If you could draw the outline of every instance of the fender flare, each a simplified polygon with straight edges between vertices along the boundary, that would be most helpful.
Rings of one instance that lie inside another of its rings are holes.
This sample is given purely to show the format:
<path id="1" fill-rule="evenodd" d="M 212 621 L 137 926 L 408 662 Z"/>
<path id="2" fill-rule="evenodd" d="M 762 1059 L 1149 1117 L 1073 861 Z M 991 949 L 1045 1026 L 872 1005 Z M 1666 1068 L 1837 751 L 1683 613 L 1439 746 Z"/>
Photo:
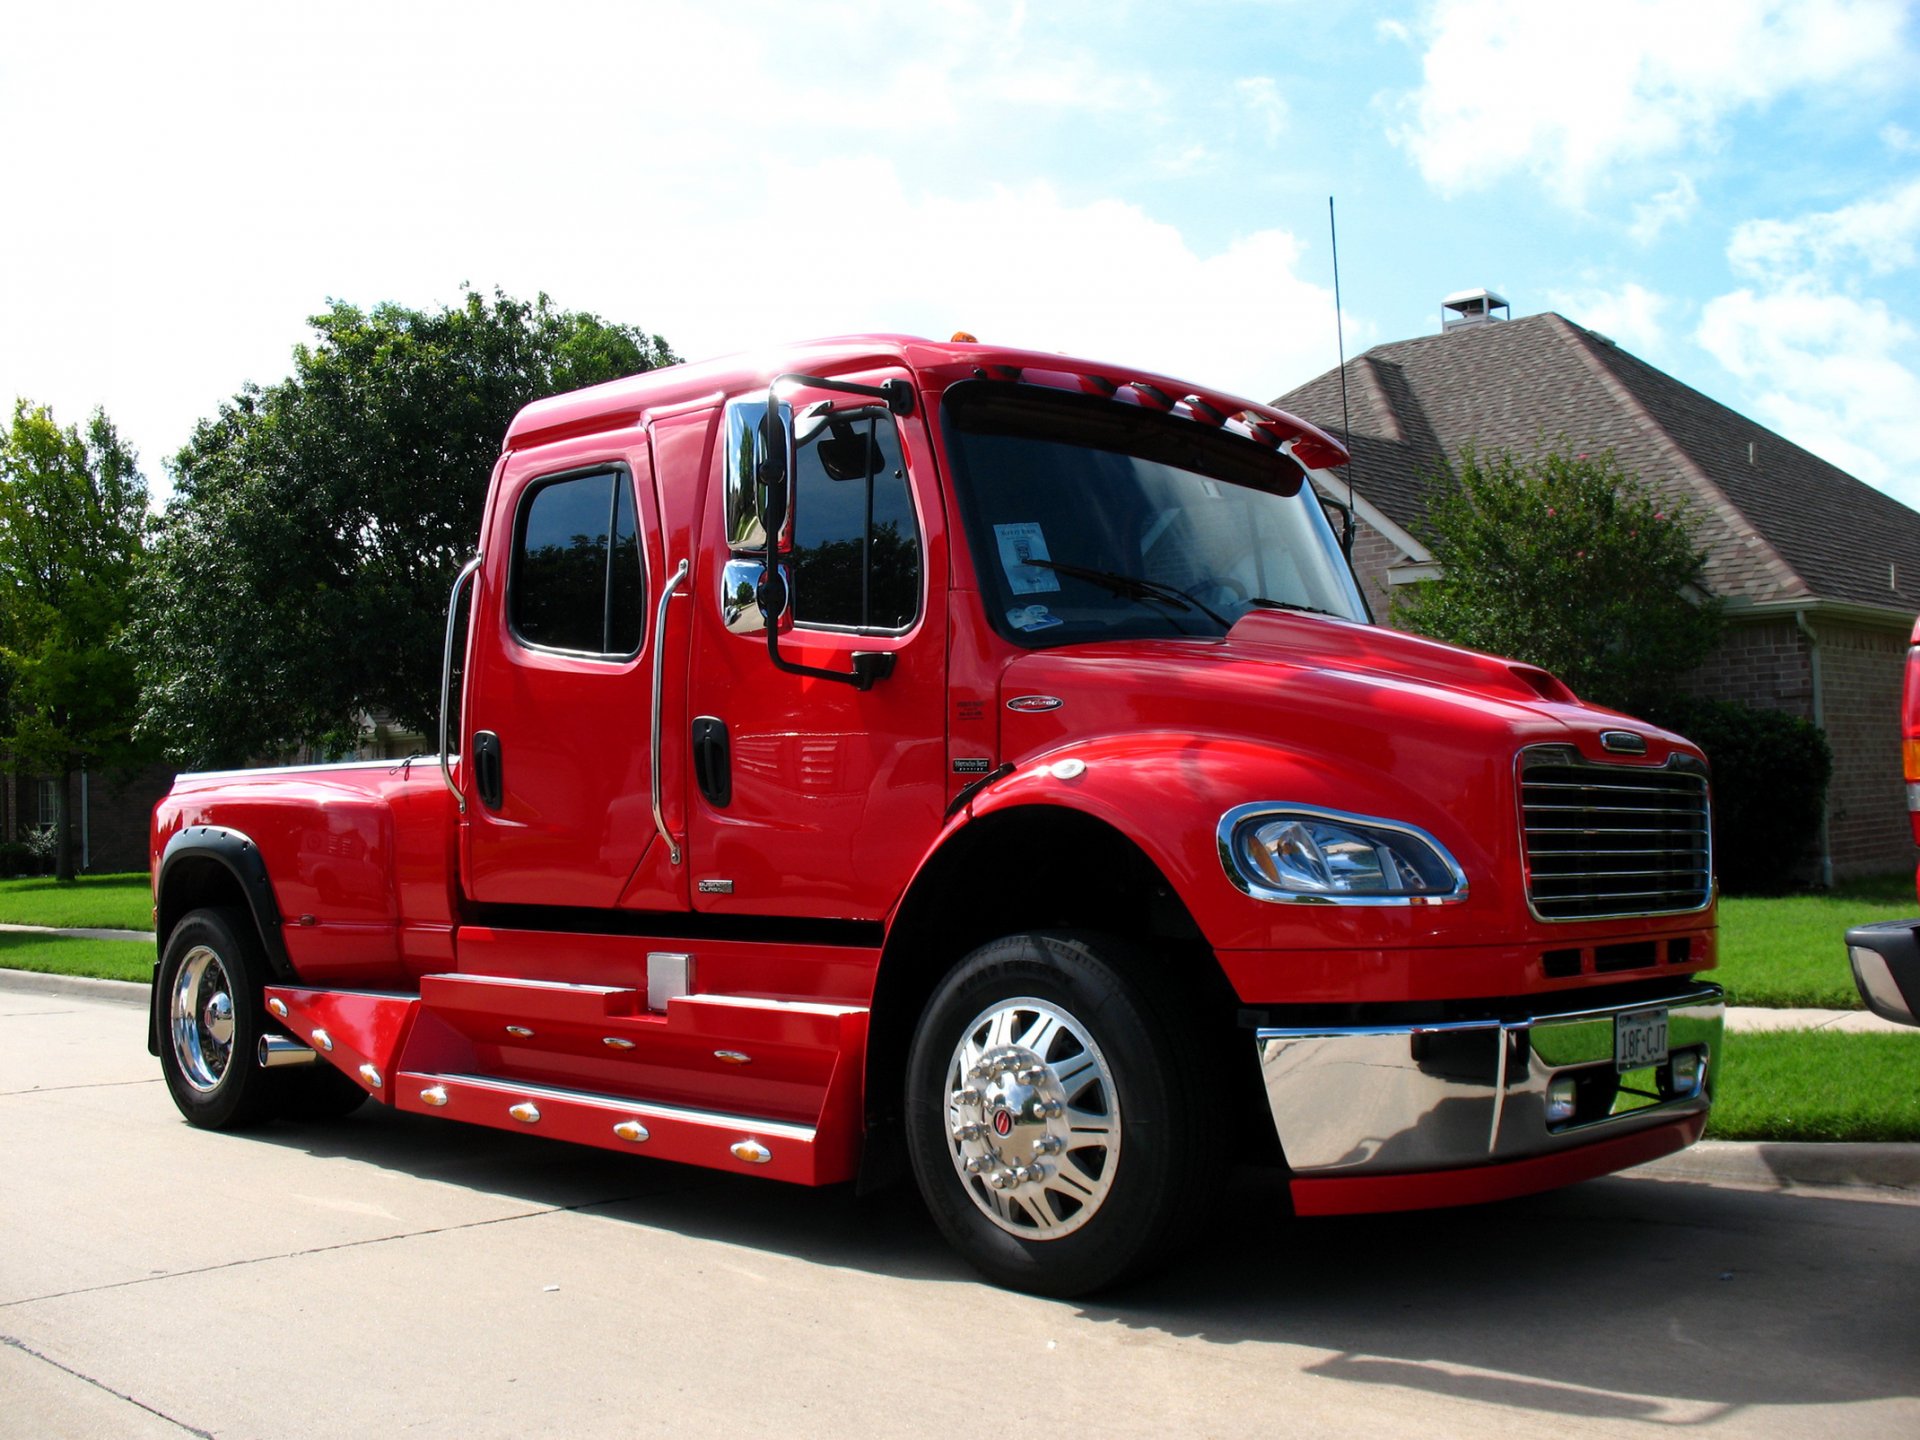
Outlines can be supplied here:
<path id="1" fill-rule="evenodd" d="M 282 918 L 259 846 L 246 833 L 221 825 L 190 825 L 175 833 L 165 845 L 156 880 L 155 894 L 162 921 L 179 918 L 167 913 L 168 876 L 185 861 L 209 860 L 223 867 L 239 886 L 248 903 L 274 979 L 288 984 L 298 981 L 289 957 L 282 932 Z M 172 925 L 166 924 L 160 933 L 169 935 Z"/>
<path id="2" fill-rule="evenodd" d="M 166 943 L 178 915 L 169 914 L 166 902 L 168 876 L 186 862 L 209 861 L 225 870 L 245 896 L 274 979 L 289 982 L 297 979 L 285 947 L 279 908 L 258 845 L 244 833 L 224 826 L 192 825 L 175 832 L 165 846 L 155 879 L 156 923 L 156 953 L 150 995 L 148 1053 L 158 1056 L 165 1023 L 160 971 Z"/>

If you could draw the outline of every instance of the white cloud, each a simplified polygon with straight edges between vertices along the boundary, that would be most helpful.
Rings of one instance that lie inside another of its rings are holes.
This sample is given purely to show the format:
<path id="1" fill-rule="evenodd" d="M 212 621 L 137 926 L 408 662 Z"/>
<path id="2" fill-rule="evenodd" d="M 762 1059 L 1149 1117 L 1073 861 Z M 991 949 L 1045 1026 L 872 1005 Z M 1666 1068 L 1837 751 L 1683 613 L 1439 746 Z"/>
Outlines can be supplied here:
<path id="1" fill-rule="evenodd" d="M 64 423 L 103 403 L 160 482 L 162 461 L 244 381 L 275 382 L 327 297 L 426 306 L 457 300 L 462 280 L 646 325 L 689 355 L 859 327 L 950 333 L 1006 273 L 1043 262 L 1058 295 L 1086 297 L 1086 274 L 1120 266 L 1119 247 L 1159 233 L 1139 210 L 1082 226 L 1072 253 L 1032 233 L 1030 222 L 1103 215 L 1088 193 L 1048 196 L 1035 217 L 995 200 L 982 173 L 1015 181 L 1038 170 L 1031 143 L 1079 125 L 1155 129 L 1166 101 L 1149 56 L 1103 62 L 1081 27 L 991 0 L 900 6 L 880 0 L 787 4 L 550 0 L 536 24 L 507 0 L 395 4 L 342 0 L 320 9 L 213 0 L 160 7 L 131 3 L 30 7 L 11 22 L 0 58 L 0 133 L 28 136 L 48 198 L 0 227 L 0 403 L 19 393 L 54 405 Z M 1225 257 L 1153 251 L 1186 284 L 1252 279 Z M 1186 312 L 1159 312 L 1168 334 L 1229 329 L 1189 293 Z M 1204 345 L 1185 344 L 1200 379 L 1235 380 Z M 1171 368 L 1172 343 L 1149 341 L 1127 355 Z M 1249 364 L 1239 380 L 1262 394 L 1280 381 Z M 1023 326 L 1033 342 L 1065 347 L 1080 340 Z M 1140 291 L 1158 296 L 1162 275 L 1146 270 Z"/>
<path id="2" fill-rule="evenodd" d="M 1905 127 L 1896 123 L 1888 123 L 1879 131 L 1879 137 L 1886 148 L 1895 155 L 1909 155 L 1920 154 L 1920 137 Z"/>
<path id="3" fill-rule="evenodd" d="M 942 337 L 962 328 L 988 342 L 1067 353 L 1141 367 L 1261 400 L 1334 364 L 1332 294 L 1296 275 L 1303 248 L 1291 234 L 1273 229 L 1247 235 L 1210 254 L 1196 251 L 1178 229 L 1116 199 L 1071 203 L 1047 182 L 1000 186 L 972 196 L 911 193 L 885 165 L 873 161 L 864 167 L 867 223 L 860 248 L 817 246 L 805 255 L 802 285 L 787 270 L 764 280 L 749 272 L 732 274 L 725 314 L 707 316 L 726 346 L 859 328 L 908 331 Z M 830 182 L 838 166 L 790 174 L 767 202 L 774 214 Z M 912 266 L 875 265 L 876 255 L 912 255 Z"/>
<path id="4" fill-rule="evenodd" d="M 1811 274 L 1832 276 L 1861 264 L 1872 274 L 1883 275 L 1913 266 L 1920 255 L 1920 176 L 1877 195 L 1837 210 L 1807 215 L 1793 220 L 1764 219 L 1746 222 L 1736 228 L 1728 248 L 1728 259 L 1735 271 L 1749 278 L 1780 282 Z"/>
<path id="5" fill-rule="evenodd" d="M 1723 120 L 1795 90 L 1826 91 L 1837 85 L 1901 84 L 1914 65 L 1903 38 L 1908 8 L 1898 0 L 1692 0 L 1589 0 L 1540 5 L 1536 0 L 1439 0 L 1420 29 L 1427 40 L 1423 84 L 1404 100 L 1392 138 L 1406 149 L 1430 184 L 1448 194 L 1483 188 L 1516 171 L 1531 172 L 1566 204 L 1582 205 L 1592 187 L 1624 162 L 1643 161 L 1712 143 Z"/>
<path id="6" fill-rule="evenodd" d="M 1637 244 L 1650 245 L 1669 225 L 1682 224 L 1691 219 L 1698 207 L 1698 195 L 1692 180 L 1684 174 L 1677 174 L 1672 187 L 1633 207 L 1633 220 L 1628 233 Z"/>
<path id="7" fill-rule="evenodd" d="M 1274 78 L 1266 76 L 1240 78 L 1234 82 L 1234 90 L 1244 108 L 1257 123 L 1268 146 L 1276 145 L 1288 127 L 1290 113 L 1288 103 Z"/>
<path id="8" fill-rule="evenodd" d="M 1745 288 L 1714 299 L 1705 306 L 1696 337 L 1701 345 L 1746 385 L 1750 409 L 1757 417 L 1810 450 L 1920 509 L 1920 353 L 1915 330 L 1878 301 L 1855 299 L 1805 284 L 1762 293 Z"/>
<path id="9" fill-rule="evenodd" d="M 1630 280 L 1612 289 L 1596 286 L 1574 290 L 1549 291 L 1549 306 L 1572 320 L 1603 335 L 1641 357 L 1656 360 L 1667 347 L 1666 320 L 1680 309 L 1676 301 Z"/>

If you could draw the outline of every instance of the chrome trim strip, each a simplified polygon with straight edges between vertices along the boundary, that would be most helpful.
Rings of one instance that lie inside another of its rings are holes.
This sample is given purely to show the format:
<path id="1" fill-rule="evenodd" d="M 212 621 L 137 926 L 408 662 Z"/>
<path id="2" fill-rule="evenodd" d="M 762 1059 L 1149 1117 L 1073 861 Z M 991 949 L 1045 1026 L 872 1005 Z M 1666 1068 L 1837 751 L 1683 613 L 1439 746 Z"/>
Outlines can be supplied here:
<path id="1" fill-rule="evenodd" d="M 458 608 L 461 592 L 482 566 L 483 556 L 477 554 L 462 569 L 454 581 L 449 600 L 443 655 L 443 668 L 438 735 L 440 752 L 438 759 L 443 782 L 456 801 L 460 815 L 465 815 L 467 808 L 464 796 L 452 777 L 448 756 L 448 711 L 451 693 L 453 652 L 455 642 Z"/>
<path id="2" fill-rule="evenodd" d="M 1403 907 L 1459 904 L 1468 899 L 1470 886 L 1465 872 L 1445 846 L 1430 833 L 1412 824 L 1319 806 L 1279 801 L 1242 804 L 1225 812 L 1216 826 L 1216 847 L 1229 882 L 1252 898 L 1271 903 L 1365 907 Z M 1456 888 L 1443 894 L 1402 894 L 1366 895 L 1303 893 L 1280 890 L 1244 870 L 1235 837 L 1246 824 L 1261 818 L 1295 815 L 1412 836 L 1431 849 L 1452 875 Z"/>
<path id="3" fill-rule="evenodd" d="M 483 985 L 498 986 L 517 991 L 529 990 L 602 996 L 635 992 L 636 987 L 558 981 L 462 972 L 433 972 L 420 978 Z"/>
<path id="4" fill-rule="evenodd" d="M 778 1139 L 811 1142 L 817 1132 L 813 1127 L 726 1112 L 710 1111 L 536 1083 L 504 1080 L 493 1076 L 452 1072 L 412 1075 L 407 1078 L 441 1084 L 453 1084 L 498 1095 L 524 1096 L 560 1103 L 570 1103 L 639 1118 L 725 1128 L 736 1133 L 743 1130 Z"/>
<path id="5" fill-rule="evenodd" d="M 306 763 L 177 773 L 175 782 L 232 779 L 285 774 L 382 769 L 399 770 L 411 764 L 425 764 L 439 761 L 440 756 L 414 756 L 400 758 Z"/>
<path id="6" fill-rule="evenodd" d="M 678 867 L 682 858 L 681 850 L 669 831 L 664 816 L 660 775 L 662 755 L 663 699 L 662 695 L 665 648 L 665 628 L 668 606 L 675 592 L 688 577 L 691 562 L 684 557 L 663 589 L 656 611 L 653 642 L 651 725 L 651 762 L 650 785 L 652 814 L 658 835 L 667 846 L 671 864 Z"/>

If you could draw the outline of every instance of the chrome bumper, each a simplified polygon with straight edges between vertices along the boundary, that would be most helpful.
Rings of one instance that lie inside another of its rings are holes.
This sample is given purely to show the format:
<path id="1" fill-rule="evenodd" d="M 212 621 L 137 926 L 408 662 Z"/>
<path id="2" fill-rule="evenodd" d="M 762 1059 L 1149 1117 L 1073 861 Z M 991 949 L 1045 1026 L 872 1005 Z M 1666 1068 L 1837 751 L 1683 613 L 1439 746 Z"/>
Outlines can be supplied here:
<path id="1" fill-rule="evenodd" d="M 1862 998 L 1873 1013 L 1900 1024 L 1920 1025 L 1920 919 L 1862 925 L 1851 929 L 1845 935 L 1853 975 Z"/>
<path id="2" fill-rule="evenodd" d="M 1287 1162 L 1296 1176 L 1379 1175 L 1455 1169 L 1543 1155 L 1708 1110 L 1725 1013 L 1721 991 L 1712 985 L 1691 985 L 1663 997 L 1604 1007 L 1544 1013 L 1521 1018 L 1370 1027 L 1262 1028 L 1256 1032 L 1267 1099 Z M 1682 1090 L 1673 1086 L 1670 1066 L 1615 1073 L 1615 1018 L 1656 1008 L 1668 1011 L 1668 1054 L 1701 1051 L 1698 1079 Z M 1552 1081 L 1573 1076 L 1580 1103 L 1570 1120 L 1549 1124 L 1546 1099 Z"/>

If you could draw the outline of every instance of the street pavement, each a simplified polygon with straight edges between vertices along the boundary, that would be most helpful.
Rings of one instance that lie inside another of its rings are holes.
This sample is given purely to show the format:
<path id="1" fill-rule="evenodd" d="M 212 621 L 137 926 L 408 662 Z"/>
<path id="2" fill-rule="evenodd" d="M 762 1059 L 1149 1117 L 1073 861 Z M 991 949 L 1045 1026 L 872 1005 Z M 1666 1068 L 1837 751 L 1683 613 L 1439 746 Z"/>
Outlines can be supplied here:
<path id="1" fill-rule="evenodd" d="M 909 1189 L 858 1200 L 844 1187 L 812 1191 L 367 1108 L 344 1122 L 229 1136 L 192 1130 L 178 1118 L 144 1046 L 144 1012 L 123 989 L 53 994 L 0 976 L 0 1436 L 130 1436 L 730 1434 L 869 1435 L 1069 1430 L 1086 1435 L 1613 1435 L 1687 1425 L 1730 1436 L 1920 1435 L 1920 1188 L 1769 1181 L 1763 1155 L 1750 1184 L 1704 1184 L 1658 1167 L 1501 1205 L 1417 1215 L 1286 1221 L 1276 1180 L 1239 1174 L 1217 1224 L 1182 1266 L 1124 1291 L 1074 1303 L 1032 1299 L 985 1286 L 945 1248 Z"/>

